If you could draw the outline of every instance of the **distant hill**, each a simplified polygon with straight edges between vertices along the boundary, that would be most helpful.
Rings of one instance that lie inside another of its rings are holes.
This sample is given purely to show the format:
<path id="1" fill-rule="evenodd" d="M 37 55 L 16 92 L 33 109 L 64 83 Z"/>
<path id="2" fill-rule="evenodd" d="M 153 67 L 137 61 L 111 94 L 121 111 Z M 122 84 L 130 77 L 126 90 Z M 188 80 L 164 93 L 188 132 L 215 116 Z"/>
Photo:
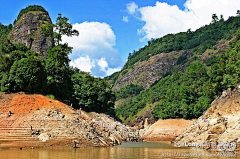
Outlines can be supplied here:
<path id="1" fill-rule="evenodd" d="M 202 27 L 193 32 L 189 29 L 187 32 L 183 32 L 175 34 L 169 34 L 161 38 L 150 40 L 147 45 L 139 50 L 129 54 L 128 60 L 121 71 L 113 74 L 105 79 L 110 81 L 114 86 L 117 90 L 122 87 L 128 84 L 133 83 L 142 85 L 146 82 L 148 83 L 150 79 L 156 82 L 160 78 L 171 69 L 173 65 L 183 65 L 188 62 L 190 58 L 194 57 L 200 59 L 202 54 L 208 49 L 212 48 L 219 43 L 222 39 L 230 40 L 236 33 L 239 28 L 239 17 L 231 17 L 225 21 L 223 19 L 218 21 L 219 22 L 209 24 Z M 175 52 L 174 56 L 172 56 L 165 58 L 166 55 L 162 55 L 164 59 L 160 58 L 154 63 L 157 63 L 163 67 L 162 70 L 157 67 L 154 67 L 151 69 L 139 71 L 138 67 L 144 67 L 143 61 L 148 62 L 152 59 L 158 57 L 154 55 L 165 54 L 173 53 Z M 142 72 L 142 75 L 144 71 L 148 71 L 150 75 L 146 76 L 143 76 L 144 78 L 139 77 Z M 140 72 L 137 74 L 129 75 L 132 73 L 136 73 L 136 71 Z M 143 79 L 143 82 L 141 84 L 139 78 Z M 125 77 L 130 76 L 126 82 Z M 144 81 L 145 77 L 149 80 Z M 157 73 L 156 68 L 160 71 Z"/>
<path id="2" fill-rule="evenodd" d="M 190 30 L 176 34 L 170 34 L 160 38 L 149 41 L 148 45 L 129 55 L 128 60 L 121 71 L 105 78 L 112 84 L 117 96 L 116 109 L 117 116 L 127 122 L 141 120 L 145 118 L 185 118 L 189 119 L 198 117 L 209 107 L 212 100 L 221 92 L 228 87 L 235 86 L 239 80 L 240 74 L 238 67 L 240 58 L 239 47 L 240 25 L 239 17 L 231 17 L 226 21 L 222 19 L 200 28 L 193 32 Z M 144 88 L 137 92 L 136 88 Z"/>

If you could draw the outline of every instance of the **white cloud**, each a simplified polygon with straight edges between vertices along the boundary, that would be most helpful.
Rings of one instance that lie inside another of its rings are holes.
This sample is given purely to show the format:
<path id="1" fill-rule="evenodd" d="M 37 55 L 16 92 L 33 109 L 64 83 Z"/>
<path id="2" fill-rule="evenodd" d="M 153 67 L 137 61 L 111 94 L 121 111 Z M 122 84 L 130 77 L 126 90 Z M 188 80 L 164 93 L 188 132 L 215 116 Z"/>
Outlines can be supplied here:
<path id="1" fill-rule="evenodd" d="M 81 71 L 88 72 L 92 73 L 93 72 L 97 72 L 97 74 L 95 73 L 95 75 L 93 76 L 100 77 L 108 76 L 110 75 L 117 71 L 120 71 L 121 69 L 120 67 L 116 68 L 109 68 L 108 63 L 102 56 L 102 58 L 98 60 L 99 59 L 90 59 L 90 57 L 88 56 L 84 57 L 80 57 L 70 62 L 70 64 L 71 66 L 79 68 Z"/>
<path id="2" fill-rule="evenodd" d="M 138 6 L 135 2 L 131 2 L 127 4 L 127 10 L 129 14 L 134 14 L 138 8 Z"/>
<path id="3" fill-rule="evenodd" d="M 101 58 L 100 60 L 97 60 L 97 63 L 100 68 L 100 70 L 106 73 L 106 76 L 108 76 L 117 71 L 120 71 L 122 69 L 118 68 L 109 68 L 108 65 L 107 60 L 106 62 L 105 58 Z"/>
<path id="4" fill-rule="evenodd" d="M 91 72 L 91 70 L 94 66 L 95 68 L 95 62 L 90 59 L 89 56 L 85 56 L 87 57 L 80 57 L 75 60 L 70 62 L 70 64 L 71 66 L 79 68 L 81 71 L 87 72 Z"/>
<path id="5" fill-rule="evenodd" d="M 150 6 L 142 7 L 137 10 L 141 15 L 140 21 L 146 22 L 142 28 L 138 30 L 138 34 L 142 35 L 141 41 L 148 40 L 152 38 L 156 38 L 160 37 L 169 33 L 175 33 L 183 31 L 187 31 L 190 27 L 193 31 L 200 27 L 211 22 L 212 14 L 216 13 L 219 17 L 222 14 L 226 20 L 230 16 L 234 16 L 239 8 L 240 4 L 240 0 L 187 0 L 185 4 L 185 10 L 179 9 L 177 5 L 170 5 L 166 3 L 156 2 L 155 6 Z"/>
<path id="6" fill-rule="evenodd" d="M 101 58 L 101 59 L 97 61 L 97 63 L 100 67 L 103 72 L 108 66 L 108 64 L 106 60 L 104 59 L 106 58 Z"/>
<path id="7" fill-rule="evenodd" d="M 112 75 L 113 73 L 121 70 L 121 68 L 108 68 L 106 71 L 106 76 Z"/>
<path id="8" fill-rule="evenodd" d="M 73 52 L 70 56 L 71 61 L 72 59 L 71 65 L 77 67 L 81 70 L 85 71 L 90 72 L 95 76 L 100 77 L 106 76 L 107 72 L 105 71 L 109 68 L 119 68 L 122 64 L 122 61 L 117 49 L 114 48 L 116 44 L 116 37 L 113 31 L 109 25 L 105 23 L 95 22 L 84 22 L 80 24 L 73 24 L 73 29 L 79 30 L 79 36 L 68 37 L 64 36 L 63 38 L 63 42 L 66 42 L 73 47 Z M 106 64 L 107 66 L 108 68 L 106 68 Z"/>
<path id="9" fill-rule="evenodd" d="M 127 23 L 129 22 L 128 17 L 129 16 L 123 16 L 123 21 Z"/>

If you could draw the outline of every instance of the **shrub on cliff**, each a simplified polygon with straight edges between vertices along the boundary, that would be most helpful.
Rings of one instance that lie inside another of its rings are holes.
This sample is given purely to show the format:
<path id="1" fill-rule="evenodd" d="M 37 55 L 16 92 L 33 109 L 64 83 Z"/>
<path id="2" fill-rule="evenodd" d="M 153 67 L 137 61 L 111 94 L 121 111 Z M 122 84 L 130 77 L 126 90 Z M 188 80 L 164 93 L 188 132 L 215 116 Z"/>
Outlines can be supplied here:
<path id="1" fill-rule="evenodd" d="M 21 10 L 17 18 L 18 21 L 21 17 L 23 15 L 31 11 L 38 11 L 47 12 L 42 6 L 36 5 L 32 5 L 27 7 L 26 8 Z"/>

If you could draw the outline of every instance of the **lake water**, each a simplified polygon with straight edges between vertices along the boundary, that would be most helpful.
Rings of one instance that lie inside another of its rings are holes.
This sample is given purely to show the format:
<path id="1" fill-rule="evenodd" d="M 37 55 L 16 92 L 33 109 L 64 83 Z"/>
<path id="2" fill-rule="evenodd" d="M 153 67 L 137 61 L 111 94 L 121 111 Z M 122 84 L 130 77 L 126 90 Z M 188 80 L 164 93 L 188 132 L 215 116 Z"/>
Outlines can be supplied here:
<path id="1" fill-rule="evenodd" d="M 0 159 L 146 159 L 151 158 L 149 159 L 168 158 L 231 158 L 240 158 L 240 154 L 230 153 L 225 153 L 209 152 L 201 150 L 192 149 L 186 148 L 176 148 L 168 142 L 140 142 L 138 143 L 123 143 L 122 145 L 114 147 L 106 147 L 84 148 L 75 149 L 71 148 L 60 148 L 62 149 L 56 148 L 46 148 L 32 149 L 28 148 L 20 150 L 21 149 L 0 149 Z"/>

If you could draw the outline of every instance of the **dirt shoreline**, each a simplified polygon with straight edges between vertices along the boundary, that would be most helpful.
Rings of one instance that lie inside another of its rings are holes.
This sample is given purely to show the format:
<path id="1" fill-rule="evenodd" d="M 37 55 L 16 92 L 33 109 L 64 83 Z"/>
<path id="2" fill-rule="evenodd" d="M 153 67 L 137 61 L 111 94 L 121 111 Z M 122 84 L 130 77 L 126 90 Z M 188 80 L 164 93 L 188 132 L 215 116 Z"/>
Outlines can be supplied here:
<path id="1" fill-rule="evenodd" d="M 63 103 L 40 95 L 28 95 L 24 93 L 15 93 L 13 94 L 4 94 L 0 96 L 0 148 L 5 147 L 74 147 L 75 145 L 78 147 L 85 147 L 112 146 L 117 145 L 124 141 L 139 141 L 139 135 L 138 131 L 134 130 L 130 127 L 119 122 L 104 114 L 93 113 L 86 113 L 83 111 L 75 110 Z"/>
<path id="2" fill-rule="evenodd" d="M 9 148 L 32 147 L 36 148 L 45 147 L 85 147 L 112 146 L 117 145 L 123 142 L 140 141 L 141 138 L 145 141 L 174 141 L 176 137 L 180 136 L 185 130 L 193 124 L 196 120 L 175 119 L 159 120 L 153 124 L 140 130 L 135 130 L 128 126 L 116 121 L 112 118 L 103 114 L 93 113 L 86 113 L 83 111 L 77 111 L 66 105 L 58 101 L 39 95 L 28 95 L 24 93 L 16 93 L 14 94 L 5 94 L 0 96 L 0 148 Z"/>

